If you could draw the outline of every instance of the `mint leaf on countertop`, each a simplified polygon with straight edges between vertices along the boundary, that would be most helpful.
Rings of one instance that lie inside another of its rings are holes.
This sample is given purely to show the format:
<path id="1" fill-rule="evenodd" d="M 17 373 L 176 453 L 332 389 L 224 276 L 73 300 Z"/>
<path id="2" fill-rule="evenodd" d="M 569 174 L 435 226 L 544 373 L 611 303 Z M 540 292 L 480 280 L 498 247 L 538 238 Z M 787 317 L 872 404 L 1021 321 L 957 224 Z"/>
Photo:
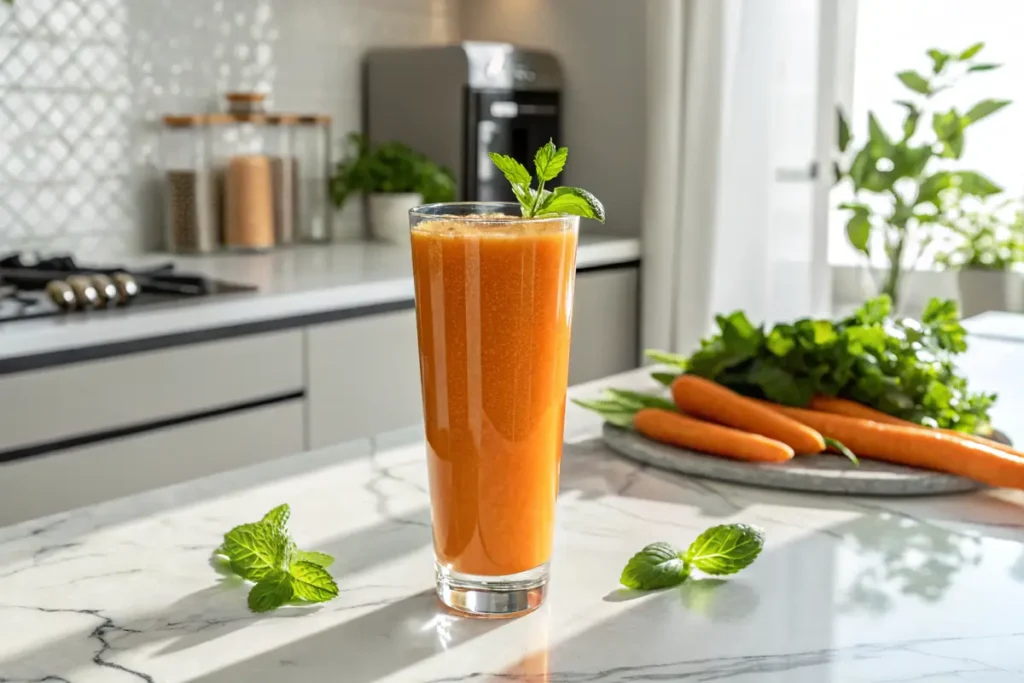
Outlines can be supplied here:
<path id="1" fill-rule="evenodd" d="M 269 611 L 296 599 L 312 602 L 324 602 L 338 596 L 338 587 L 326 568 L 334 562 L 334 558 L 326 553 L 299 550 L 286 528 L 290 513 L 290 506 L 283 504 L 272 509 L 258 522 L 240 525 L 225 534 L 223 544 L 214 550 L 215 568 L 222 571 L 225 561 L 234 573 L 256 584 L 249 593 L 248 606 L 255 612 Z"/>
<path id="2" fill-rule="evenodd" d="M 301 562 L 309 562 L 324 568 L 331 566 L 334 562 L 334 557 L 325 553 L 314 551 L 308 551 L 296 550 L 292 556 L 292 563 Z"/>
<path id="3" fill-rule="evenodd" d="M 661 542 L 648 545 L 628 561 L 620 577 L 620 583 L 628 588 L 639 590 L 653 590 L 676 586 L 687 580 L 695 568 L 712 575 L 722 575 L 733 574 L 750 565 L 758 556 L 764 544 L 764 533 L 760 528 L 744 524 L 729 524 L 711 527 L 701 534 L 684 553 L 667 543 Z"/>
<path id="4" fill-rule="evenodd" d="M 620 577 L 620 583 L 629 588 L 640 590 L 652 590 L 671 587 L 682 583 L 689 575 L 689 566 L 677 549 L 665 542 L 659 542 L 647 546 L 629 560 Z"/>
<path id="5" fill-rule="evenodd" d="M 251 611 L 259 613 L 275 609 L 289 602 L 294 596 L 292 584 L 292 578 L 289 573 L 281 570 L 274 570 L 253 586 L 248 595 L 248 605 Z"/>
<path id="6" fill-rule="evenodd" d="M 274 508 L 265 515 L 261 521 L 272 525 L 283 531 L 287 528 L 287 522 L 290 517 L 290 506 L 287 504 L 283 504 Z"/>
<path id="7" fill-rule="evenodd" d="M 290 570 L 291 584 L 295 597 L 311 602 L 323 602 L 331 600 L 338 595 L 339 589 L 332 577 L 325 568 L 307 561 L 300 561 L 292 564 Z"/>
<path id="8" fill-rule="evenodd" d="M 281 529 L 263 522 L 239 525 L 224 535 L 223 553 L 229 558 L 233 570 L 239 575 L 249 580 L 258 582 L 275 570 L 285 570 L 289 563 L 289 539 Z"/>
<path id="9" fill-rule="evenodd" d="M 711 527 L 701 534 L 690 546 L 684 556 L 686 561 L 707 574 L 716 575 L 726 575 L 735 573 L 750 565 L 760 553 L 764 544 L 764 533 L 760 528 L 744 524 L 729 524 Z"/>

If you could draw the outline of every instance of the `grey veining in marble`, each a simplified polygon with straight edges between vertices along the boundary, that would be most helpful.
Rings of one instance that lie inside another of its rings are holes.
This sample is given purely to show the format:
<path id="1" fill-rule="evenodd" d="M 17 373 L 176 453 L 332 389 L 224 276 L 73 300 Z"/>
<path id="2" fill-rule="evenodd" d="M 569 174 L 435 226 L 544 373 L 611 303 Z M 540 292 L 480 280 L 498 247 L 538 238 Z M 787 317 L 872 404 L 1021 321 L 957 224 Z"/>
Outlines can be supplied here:
<path id="1" fill-rule="evenodd" d="M 785 463 L 755 463 L 738 461 L 665 445 L 649 440 L 634 432 L 607 424 L 603 428 L 604 439 L 611 449 L 627 457 L 652 466 L 683 474 L 760 487 L 817 493 L 881 496 L 905 496 L 959 493 L 984 488 L 978 482 L 951 475 L 865 459 L 856 467 L 846 457 L 830 454 L 797 457 Z"/>
<path id="2" fill-rule="evenodd" d="M 994 491 L 931 498 L 853 499 L 758 489 L 667 473 L 620 457 L 604 446 L 597 417 L 569 406 L 550 601 L 538 611 L 516 621 L 468 620 L 443 612 L 432 593 L 429 511 L 423 453 L 418 433 L 382 436 L 0 529 L 0 681 L 273 683 L 323 681 L 413 683 L 512 681 L 578 683 L 709 681 L 736 683 L 852 683 L 901 681 L 1007 683 L 1024 680 L 1024 629 L 1017 606 L 1024 591 L 1024 494 Z M 224 531 L 283 502 L 293 505 L 292 529 L 299 544 L 335 554 L 340 597 L 324 605 L 253 615 L 245 608 L 245 587 L 216 573 L 207 560 Z M 642 595 L 619 588 L 616 581 L 625 559 L 646 543 L 662 540 L 684 545 L 709 525 L 736 520 L 765 527 L 767 546 L 756 564 L 730 579 L 695 578 L 678 588 Z M 648 378 L 638 373 L 575 389 L 573 395 L 588 396 L 607 385 L 644 389 Z"/>

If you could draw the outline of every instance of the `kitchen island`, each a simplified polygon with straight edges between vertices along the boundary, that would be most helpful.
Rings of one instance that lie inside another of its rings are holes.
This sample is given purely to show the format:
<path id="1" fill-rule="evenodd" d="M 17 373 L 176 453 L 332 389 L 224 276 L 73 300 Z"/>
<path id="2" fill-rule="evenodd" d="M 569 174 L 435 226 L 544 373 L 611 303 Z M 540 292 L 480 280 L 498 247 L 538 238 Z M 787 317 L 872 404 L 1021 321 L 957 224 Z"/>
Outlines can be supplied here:
<path id="1" fill-rule="evenodd" d="M 434 598 L 424 451 L 417 430 L 394 433 L 269 462 L 0 529 L 0 681 L 91 681 L 316 682 L 560 681 L 601 683 L 674 680 L 791 683 L 894 681 L 1006 683 L 1024 681 L 1024 633 L 1018 609 L 1024 587 L 1024 493 L 1003 491 L 920 499 L 847 498 L 775 492 L 676 476 L 634 465 L 603 447 L 598 418 L 569 406 L 552 582 L 548 601 L 540 610 L 516 620 L 470 620 L 447 614 Z M 292 506 L 291 530 L 300 546 L 332 553 L 341 594 L 333 602 L 258 615 L 247 612 L 244 586 L 215 572 L 209 557 L 224 532 L 286 501 Z M 616 583 L 625 560 L 647 543 L 663 540 L 684 546 L 708 525 L 742 521 L 763 526 L 768 541 L 760 559 L 741 574 L 722 580 L 698 577 L 678 588 L 647 594 L 627 592 Z M 651 380 L 638 372 L 571 389 L 573 396 L 590 396 L 604 386 L 646 388 Z"/>

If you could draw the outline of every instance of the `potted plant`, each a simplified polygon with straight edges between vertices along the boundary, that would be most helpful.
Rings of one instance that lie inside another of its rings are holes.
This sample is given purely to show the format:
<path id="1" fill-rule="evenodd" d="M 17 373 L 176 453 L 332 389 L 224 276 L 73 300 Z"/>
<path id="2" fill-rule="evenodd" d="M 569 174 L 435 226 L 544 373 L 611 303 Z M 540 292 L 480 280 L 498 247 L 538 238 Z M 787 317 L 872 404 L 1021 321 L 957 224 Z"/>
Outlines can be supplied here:
<path id="1" fill-rule="evenodd" d="M 450 171 L 434 163 L 424 155 L 399 142 L 388 142 L 372 147 L 362 133 L 350 133 L 346 139 L 346 152 L 344 158 L 339 162 L 331 179 L 331 194 L 335 205 L 340 208 L 353 193 L 361 193 L 366 199 L 365 206 L 370 235 L 377 239 L 397 243 L 408 242 L 408 211 L 421 204 L 452 201 L 455 197 L 455 179 Z"/>
<path id="2" fill-rule="evenodd" d="M 868 114 L 868 137 L 859 148 L 851 146 L 852 138 L 846 118 L 839 112 L 838 148 L 841 157 L 835 164 L 836 182 L 849 181 L 855 197 L 839 206 L 851 212 L 846 225 L 846 235 L 851 245 L 869 258 L 873 250 L 881 251 L 886 265 L 885 273 L 877 288 L 898 304 L 904 272 L 914 267 L 932 239 L 935 226 L 941 225 L 942 193 L 953 188 L 963 195 L 981 198 L 999 193 L 1003 189 L 979 172 L 959 169 L 957 162 L 963 154 L 965 129 L 1011 104 L 1006 100 L 984 99 L 963 112 L 955 107 L 938 107 L 948 90 L 965 76 L 998 68 L 997 64 L 980 62 L 976 59 L 984 44 L 977 43 L 962 51 L 952 53 L 932 48 L 927 53 L 932 65 L 926 75 L 909 69 L 895 75 L 910 92 L 908 99 L 895 102 L 905 110 L 901 129 L 895 136 L 884 130 L 873 112 Z"/>
<path id="3" fill-rule="evenodd" d="M 1006 199 L 981 203 L 977 210 L 965 210 L 963 198 L 958 195 L 949 201 L 940 222 L 950 233 L 949 243 L 936 255 L 936 263 L 944 268 L 957 271 L 962 315 L 968 316 L 992 310 L 1013 311 L 1024 310 L 1024 286 L 1019 273 L 1013 272 L 1014 265 L 1024 260 L 1024 205 L 1018 200 Z"/>

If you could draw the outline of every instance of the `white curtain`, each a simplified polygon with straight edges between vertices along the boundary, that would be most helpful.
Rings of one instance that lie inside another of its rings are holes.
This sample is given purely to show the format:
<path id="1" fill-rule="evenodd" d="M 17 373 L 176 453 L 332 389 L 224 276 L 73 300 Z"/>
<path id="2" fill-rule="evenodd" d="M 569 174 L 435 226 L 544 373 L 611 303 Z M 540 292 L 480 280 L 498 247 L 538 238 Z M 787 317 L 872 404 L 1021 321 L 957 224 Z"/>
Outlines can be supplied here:
<path id="1" fill-rule="evenodd" d="M 827 314 L 831 305 L 831 281 L 827 258 L 827 215 L 837 96 L 837 61 L 853 38 L 841 34 L 840 4 L 851 0 L 648 0 L 648 112 L 644 231 L 643 345 L 689 352 L 708 331 L 715 314 L 743 308 L 754 321 L 772 321 L 812 314 Z"/>

